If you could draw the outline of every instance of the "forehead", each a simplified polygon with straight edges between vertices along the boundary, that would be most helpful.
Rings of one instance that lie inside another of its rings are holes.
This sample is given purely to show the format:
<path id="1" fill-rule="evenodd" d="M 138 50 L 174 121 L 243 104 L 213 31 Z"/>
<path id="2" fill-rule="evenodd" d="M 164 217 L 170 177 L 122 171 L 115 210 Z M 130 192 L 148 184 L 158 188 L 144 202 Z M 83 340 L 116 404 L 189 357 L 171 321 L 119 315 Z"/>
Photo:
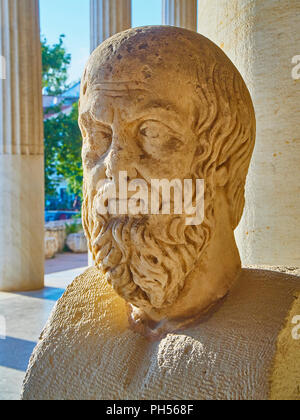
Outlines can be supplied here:
<path id="1" fill-rule="evenodd" d="M 107 123 L 112 123 L 116 116 L 129 122 L 146 117 L 149 118 L 158 118 L 164 120 L 172 119 L 173 123 L 181 124 L 185 121 L 189 113 L 187 109 L 191 106 L 182 107 L 179 101 L 167 95 L 162 95 L 155 91 L 144 88 L 131 88 L 127 85 L 117 86 L 109 84 L 102 84 L 91 91 L 85 109 L 92 115 L 94 119 Z"/>
<path id="2" fill-rule="evenodd" d="M 80 100 L 83 112 L 90 111 L 95 113 L 105 106 L 111 108 L 121 107 L 136 113 L 142 108 L 158 104 L 161 109 L 173 110 L 184 118 L 188 116 L 192 103 L 196 101 L 195 87 L 196 83 L 195 66 L 187 66 L 174 55 L 174 51 L 168 48 L 162 51 L 158 48 L 144 49 L 139 48 L 133 52 L 128 52 L 125 45 L 114 53 L 110 52 L 108 47 L 102 47 L 91 56 L 83 78 L 81 96 Z"/>
<path id="3" fill-rule="evenodd" d="M 133 120 L 149 115 L 154 117 L 159 115 L 160 119 L 171 119 L 175 122 L 179 123 L 186 122 L 194 113 L 195 107 L 199 106 L 193 84 L 180 80 L 178 73 L 174 74 L 153 70 L 151 76 L 147 80 L 143 80 L 141 74 L 143 70 L 134 72 L 126 70 L 121 73 L 119 69 L 117 69 L 109 78 L 103 71 L 100 71 L 95 79 L 87 85 L 85 95 L 81 94 L 80 102 L 81 100 L 80 113 L 90 112 L 96 120 L 110 123 L 116 113 L 128 120 Z"/>

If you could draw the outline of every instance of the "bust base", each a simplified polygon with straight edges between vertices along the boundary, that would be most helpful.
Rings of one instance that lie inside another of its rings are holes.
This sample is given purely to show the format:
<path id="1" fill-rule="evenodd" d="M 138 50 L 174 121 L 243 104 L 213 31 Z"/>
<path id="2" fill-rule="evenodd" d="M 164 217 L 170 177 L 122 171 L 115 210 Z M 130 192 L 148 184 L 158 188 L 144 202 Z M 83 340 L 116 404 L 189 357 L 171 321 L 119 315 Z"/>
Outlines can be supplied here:
<path id="1" fill-rule="evenodd" d="M 265 270 L 244 269 L 239 280 L 218 310 L 198 324 L 170 334 L 158 341 L 152 342 L 129 329 L 126 304 L 107 283 L 97 269 L 93 267 L 75 279 L 58 302 L 50 317 L 30 360 L 24 383 L 22 399 L 27 400 L 74 400 L 78 399 L 95 400 L 141 399 L 164 400 L 186 399 L 203 400 L 215 399 L 226 400 L 245 400 L 268 399 L 271 393 L 270 377 L 276 353 L 277 340 L 300 288 L 299 277 Z M 300 347 L 296 340 L 294 345 Z"/>

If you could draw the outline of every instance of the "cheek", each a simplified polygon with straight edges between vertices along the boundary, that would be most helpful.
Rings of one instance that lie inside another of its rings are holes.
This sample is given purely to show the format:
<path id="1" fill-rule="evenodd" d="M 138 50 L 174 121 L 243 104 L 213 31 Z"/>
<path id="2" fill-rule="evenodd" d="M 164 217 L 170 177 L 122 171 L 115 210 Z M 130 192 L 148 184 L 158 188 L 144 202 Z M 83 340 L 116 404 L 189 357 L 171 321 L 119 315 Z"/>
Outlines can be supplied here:
<path id="1" fill-rule="evenodd" d="M 142 156 L 143 158 L 139 160 L 139 168 L 141 173 L 147 175 L 147 178 L 158 179 L 168 178 L 169 179 L 190 177 L 190 173 L 195 151 L 195 147 L 190 144 L 187 144 L 177 150 L 175 149 L 173 144 L 171 147 L 157 150 L 150 155 Z"/>
<path id="2" fill-rule="evenodd" d="M 88 165 L 87 166 L 83 164 L 83 170 L 84 178 L 86 186 L 87 193 L 88 193 L 90 197 L 91 195 L 96 193 L 99 187 L 100 181 L 106 178 L 105 169 L 103 162 L 98 162 L 97 164 L 93 165 L 92 166 Z"/>

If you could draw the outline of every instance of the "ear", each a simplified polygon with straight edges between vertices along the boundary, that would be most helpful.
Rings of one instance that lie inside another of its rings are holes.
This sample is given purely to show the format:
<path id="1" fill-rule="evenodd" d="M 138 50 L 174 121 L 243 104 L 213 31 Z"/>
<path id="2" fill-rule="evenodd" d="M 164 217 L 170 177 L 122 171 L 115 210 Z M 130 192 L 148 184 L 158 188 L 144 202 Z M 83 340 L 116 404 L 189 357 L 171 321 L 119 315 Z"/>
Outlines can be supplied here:
<path id="1" fill-rule="evenodd" d="M 225 164 L 223 164 L 216 169 L 215 178 L 217 188 L 218 187 L 223 187 L 227 184 L 229 177 L 229 175 L 228 170 Z"/>

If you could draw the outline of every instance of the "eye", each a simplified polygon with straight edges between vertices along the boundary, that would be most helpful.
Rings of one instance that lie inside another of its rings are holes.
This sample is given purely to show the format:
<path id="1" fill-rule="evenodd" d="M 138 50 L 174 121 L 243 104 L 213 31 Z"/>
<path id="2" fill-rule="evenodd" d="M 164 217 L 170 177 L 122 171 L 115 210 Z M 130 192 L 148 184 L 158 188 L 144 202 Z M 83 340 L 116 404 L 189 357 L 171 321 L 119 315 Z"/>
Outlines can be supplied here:
<path id="1" fill-rule="evenodd" d="M 147 121 L 143 122 L 139 128 L 139 135 L 142 141 L 145 150 L 151 152 L 151 148 L 154 152 L 154 150 L 159 148 L 163 151 L 167 151 L 176 150 L 181 147 L 184 142 L 180 137 L 183 137 L 174 130 L 163 123 L 159 121 L 151 120 Z"/>
<path id="2" fill-rule="evenodd" d="M 141 127 L 140 128 L 140 133 L 142 137 L 147 137 L 151 139 L 154 139 L 159 138 L 161 132 L 162 134 L 163 130 L 163 125 L 157 122 L 153 121 L 150 121 L 143 123 Z"/>

